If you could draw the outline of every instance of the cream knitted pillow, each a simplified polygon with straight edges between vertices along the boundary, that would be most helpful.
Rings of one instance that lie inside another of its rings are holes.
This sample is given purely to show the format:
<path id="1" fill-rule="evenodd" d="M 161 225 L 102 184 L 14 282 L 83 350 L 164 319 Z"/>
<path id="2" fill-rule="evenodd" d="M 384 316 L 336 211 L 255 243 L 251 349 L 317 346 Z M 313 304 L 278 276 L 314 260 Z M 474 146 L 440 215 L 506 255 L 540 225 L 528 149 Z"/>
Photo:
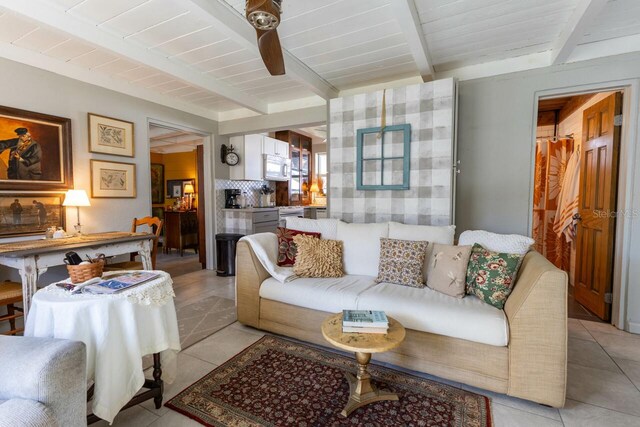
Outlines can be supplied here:
<path id="1" fill-rule="evenodd" d="M 344 275 L 342 258 L 343 258 L 343 242 L 336 240 L 328 240 L 316 238 L 303 234 L 292 237 L 297 247 L 296 259 L 293 268 L 294 273 L 300 277 L 341 277 Z"/>

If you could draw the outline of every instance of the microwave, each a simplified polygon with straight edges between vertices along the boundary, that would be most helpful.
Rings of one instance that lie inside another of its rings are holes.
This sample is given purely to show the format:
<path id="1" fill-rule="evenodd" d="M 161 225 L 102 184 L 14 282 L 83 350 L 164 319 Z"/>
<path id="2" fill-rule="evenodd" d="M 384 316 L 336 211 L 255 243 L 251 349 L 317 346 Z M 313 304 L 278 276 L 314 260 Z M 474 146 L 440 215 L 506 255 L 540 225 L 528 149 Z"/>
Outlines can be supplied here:
<path id="1" fill-rule="evenodd" d="M 288 181 L 290 178 L 291 164 L 291 160 L 287 158 L 275 155 L 265 154 L 264 157 L 263 170 L 264 180 L 273 181 Z"/>

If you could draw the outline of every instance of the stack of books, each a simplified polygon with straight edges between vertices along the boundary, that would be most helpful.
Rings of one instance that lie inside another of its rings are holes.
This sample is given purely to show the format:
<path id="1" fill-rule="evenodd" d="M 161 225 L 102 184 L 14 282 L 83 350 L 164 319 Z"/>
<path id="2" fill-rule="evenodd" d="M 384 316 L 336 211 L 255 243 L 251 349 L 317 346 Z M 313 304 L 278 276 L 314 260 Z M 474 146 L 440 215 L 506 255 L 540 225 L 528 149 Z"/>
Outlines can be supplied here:
<path id="1" fill-rule="evenodd" d="M 343 310 L 343 316 L 342 329 L 343 333 L 362 333 L 385 334 L 387 333 L 389 325 L 388 318 L 383 311 L 357 310 Z"/>

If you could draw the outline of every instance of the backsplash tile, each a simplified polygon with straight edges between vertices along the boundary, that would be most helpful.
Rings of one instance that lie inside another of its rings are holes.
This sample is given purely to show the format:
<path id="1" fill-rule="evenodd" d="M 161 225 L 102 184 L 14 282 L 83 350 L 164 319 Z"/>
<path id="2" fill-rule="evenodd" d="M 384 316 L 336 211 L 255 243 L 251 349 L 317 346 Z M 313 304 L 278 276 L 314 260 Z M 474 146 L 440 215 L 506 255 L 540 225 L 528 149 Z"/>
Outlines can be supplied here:
<path id="1" fill-rule="evenodd" d="M 224 189 L 238 189 L 247 194 L 247 204 L 251 206 L 257 206 L 259 203 L 259 191 L 264 184 L 268 185 L 271 189 L 275 191 L 275 182 L 269 181 L 237 181 L 233 180 L 215 179 L 215 192 L 217 209 L 216 212 L 216 233 L 224 233 L 227 228 L 225 224 L 225 216 L 222 210 L 225 206 L 225 200 Z M 231 227 L 231 229 L 235 229 L 235 227 Z"/>

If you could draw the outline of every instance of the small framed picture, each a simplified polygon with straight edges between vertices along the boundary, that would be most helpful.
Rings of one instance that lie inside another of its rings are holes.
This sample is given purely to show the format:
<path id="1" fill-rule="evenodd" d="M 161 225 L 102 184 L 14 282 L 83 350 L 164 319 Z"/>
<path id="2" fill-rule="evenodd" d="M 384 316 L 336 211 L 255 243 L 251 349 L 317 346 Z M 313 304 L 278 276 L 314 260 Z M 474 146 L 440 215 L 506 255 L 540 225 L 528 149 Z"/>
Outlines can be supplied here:
<path id="1" fill-rule="evenodd" d="M 91 192 L 93 198 L 136 198 L 136 164 L 96 160 L 90 160 L 91 178 Z"/>
<path id="2" fill-rule="evenodd" d="M 44 234 L 49 227 L 65 227 L 65 218 L 62 205 L 64 194 L 46 193 L 40 193 L 26 194 L 23 193 L 19 194 L 0 194 L 0 238 L 31 235 Z"/>
<path id="3" fill-rule="evenodd" d="M 194 179 L 178 179 L 174 180 L 167 180 L 167 198 L 179 198 L 185 196 L 184 189 L 187 184 L 194 185 L 195 181 Z"/>
<path id="4" fill-rule="evenodd" d="M 113 118 L 97 115 L 92 113 L 88 113 L 89 139 L 89 151 L 93 153 L 98 153 L 129 157 L 134 157 L 134 123 Z"/>

